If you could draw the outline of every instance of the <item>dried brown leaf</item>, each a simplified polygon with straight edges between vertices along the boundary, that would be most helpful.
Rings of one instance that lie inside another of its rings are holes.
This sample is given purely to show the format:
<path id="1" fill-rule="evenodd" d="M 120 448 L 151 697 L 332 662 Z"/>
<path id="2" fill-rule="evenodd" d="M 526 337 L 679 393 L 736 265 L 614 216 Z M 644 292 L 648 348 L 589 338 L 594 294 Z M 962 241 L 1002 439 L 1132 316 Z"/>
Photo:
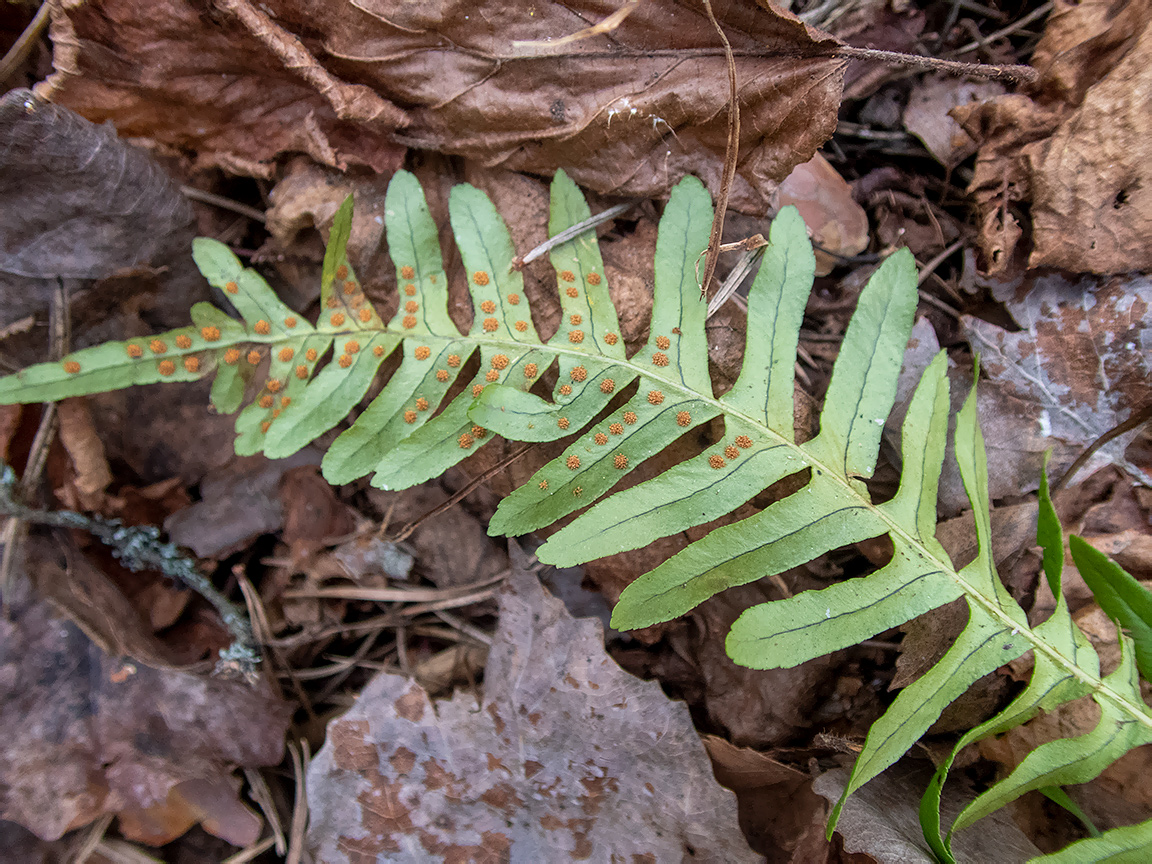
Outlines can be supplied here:
<path id="1" fill-rule="evenodd" d="M 501 622 L 489 656 L 481 706 L 471 693 L 459 693 L 450 701 L 432 703 L 423 689 L 404 677 L 383 673 L 369 684 L 352 710 L 329 726 L 327 741 L 312 763 L 308 781 L 311 816 L 308 845 L 325 862 L 360 861 L 402 852 L 427 858 L 551 861 L 564 857 L 605 861 L 612 853 L 628 860 L 682 860 L 691 846 L 693 861 L 757 861 L 736 826 L 734 797 L 714 783 L 708 760 L 684 705 L 669 700 L 654 682 L 642 682 L 623 672 L 604 652 L 600 623 L 570 617 L 559 600 L 548 597 L 532 574 L 518 567 L 501 599 Z"/>
<path id="2" fill-rule="evenodd" d="M 930 762 L 915 763 L 906 758 L 852 794 L 842 811 L 836 832 L 843 837 L 845 851 L 866 853 L 884 864 L 932 864 L 937 860 L 929 851 L 917 816 L 920 797 L 934 770 Z M 993 861 L 1005 864 L 1026 861 L 1041 853 L 1013 822 L 1007 811 L 1001 809 L 982 820 L 978 829 L 959 832 L 953 839 L 952 847 L 958 860 L 976 862 Z M 848 770 L 838 768 L 821 775 L 814 783 L 815 791 L 832 802 L 837 801 L 845 788 L 849 775 Z M 973 795 L 963 795 L 957 791 L 955 783 L 944 788 L 941 805 L 944 824 L 949 824 Z"/>
<path id="3" fill-rule="evenodd" d="M 271 695 L 265 687 L 202 677 L 178 670 L 161 670 L 106 655 L 73 625 L 52 615 L 45 604 L 9 596 L 11 616 L 0 619 L 0 725 L 6 730 L 0 748 L 0 817 L 18 822 L 45 839 L 55 838 L 106 813 L 145 812 L 166 807 L 174 786 L 201 780 L 217 789 L 215 798 L 198 800 L 202 816 L 236 839 L 245 837 L 234 808 L 243 807 L 234 795 L 227 801 L 218 792 L 235 766 L 267 766 L 279 763 L 291 708 Z M 173 831 L 150 839 L 168 841 L 183 831 L 173 824 Z M 196 786 L 180 787 L 191 796 Z"/>
<path id="4" fill-rule="evenodd" d="M 868 246 L 869 234 L 868 218 L 863 208 L 854 200 L 850 186 L 824 157 L 817 153 L 808 161 L 797 166 L 779 186 L 779 206 L 794 205 L 799 209 L 814 243 L 828 251 L 815 250 L 817 268 L 816 275 L 827 275 L 840 260 L 835 256 L 851 257 L 863 251 Z"/>
<path id="5" fill-rule="evenodd" d="M 284 475 L 295 467 L 319 464 L 320 456 L 312 447 L 281 460 L 269 460 L 261 455 L 252 457 L 236 457 L 225 466 L 210 473 L 201 484 L 201 500 L 169 516 L 164 526 L 172 542 L 192 550 L 199 558 L 221 558 L 242 547 L 259 535 L 279 531 L 283 524 L 284 515 L 279 486 Z"/>
<path id="6" fill-rule="evenodd" d="M 828 804 L 811 790 L 811 779 L 808 774 L 778 761 L 768 754 L 747 748 L 740 748 L 717 736 L 707 735 L 703 739 L 711 759 L 718 782 L 736 792 L 741 826 L 754 848 L 772 861 L 806 864 L 828 860 L 829 842 L 823 838 Z"/>
<path id="7" fill-rule="evenodd" d="M 68 280 L 71 294 L 76 295 L 75 279 L 101 279 L 122 272 L 153 266 L 171 267 L 165 278 L 179 302 L 182 315 L 203 285 L 188 253 L 192 237 L 192 210 L 162 166 L 147 153 L 122 141 L 110 127 L 96 125 L 64 107 L 46 103 L 25 89 L 10 90 L 0 101 L 0 217 L 0 330 L 46 311 L 61 278 Z M 43 352 L 43 332 L 37 331 L 6 343 L 5 349 L 18 355 L 30 346 Z M 84 319 L 77 314 L 74 340 L 84 343 Z M 23 362 L 44 359 L 35 353 Z"/>
<path id="8" fill-rule="evenodd" d="M 1152 345 L 1152 281 L 1144 277 L 1085 278 L 1075 282 L 1053 275 L 1039 277 L 1022 297 L 1002 298 L 1022 330 L 1013 333 L 976 318 L 964 318 L 967 336 L 981 355 L 982 369 L 992 383 L 990 389 L 1016 402 L 1017 410 L 1005 418 L 1016 430 L 991 446 L 1019 447 L 1010 440 L 1040 439 L 1039 446 L 1022 461 L 1032 476 L 1038 479 L 1043 448 L 1056 446 L 1050 473 L 1058 477 L 1082 449 L 1135 412 L 1152 403 L 1148 356 Z M 1085 467 L 1089 472 L 1109 463 L 1119 465 L 1146 483 L 1152 476 L 1152 466 L 1129 460 L 1124 451 L 1135 433 L 1128 433 L 1102 446 Z M 1037 488 L 1032 481 L 1020 491 Z"/>
<path id="9" fill-rule="evenodd" d="M 602 4 L 542 2 L 531 7 L 496 2 L 399 4 L 378 0 L 322 4 L 300 0 L 221 0 L 207 17 L 191 0 L 67 0 L 52 18 L 57 70 L 44 92 L 95 120 L 112 119 L 123 133 L 198 152 L 202 162 L 266 175 L 269 161 L 284 152 L 301 151 L 327 166 L 367 165 L 387 174 L 399 164 L 403 145 L 472 158 L 486 165 L 548 175 L 562 165 L 578 183 L 599 192 L 643 196 L 663 195 L 685 172 L 699 174 L 714 191 L 718 188 L 727 138 L 728 78 L 720 41 L 699 5 L 653 0 L 640 4 L 613 30 L 563 45 L 556 42 L 605 18 Z M 724 5 L 718 16 L 737 56 L 742 120 L 739 167 L 731 204 L 738 209 L 763 212 L 775 182 L 813 154 L 835 127 L 844 63 L 824 55 L 839 43 L 766 2 L 738 0 Z"/>
<path id="10" fill-rule="evenodd" d="M 1152 228 L 1152 118 L 1144 95 L 1152 84 L 1152 4 L 1147 0 L 1117 5 L 1109 0 L 1082 2 L 1057 2 L 1031 62 L 1042 74 L 1030 97 L 1014 94 L 954 110 L 954 115 L 981 146 L 970 191 L 981 212 L 981 243 L 991 272 L 1007 268 L 1021 234 L 1011 211 L 1017 203 L 1031 203 L 1033 246 L 1029 267 L 1059 267 L 1079 272 L 1112 273 L 1152 269 L 1152 247 L 1145 241 Z"/>
<path id="11" fill-rule="evenodd" d="M 72 509 L 89 511 L 101 509 L 104 491 L 113 478 L 105 453 L 103 443 L 97 433 L 87 401 L 83 399 L 67 399 L 57 405 L 59 421 L 59 438 L 68 454 L 75 473 L 70 485 L 75 492 L 75 501 L 68 501 L 66 505 Z"/>
<path id="12" fill-rule="evenodd" d="M 909 96 L 902 118 L 906 130 L 918 137 L 937 161 L 950 169 L 975 153 L 976 145 L 972 139 L 949 114 L 953 108 L 987 100 L 1005 93 L 1004 85 L 993 81 L 957 81 L 950 76 L 932 75 L 915 85 Z"/>

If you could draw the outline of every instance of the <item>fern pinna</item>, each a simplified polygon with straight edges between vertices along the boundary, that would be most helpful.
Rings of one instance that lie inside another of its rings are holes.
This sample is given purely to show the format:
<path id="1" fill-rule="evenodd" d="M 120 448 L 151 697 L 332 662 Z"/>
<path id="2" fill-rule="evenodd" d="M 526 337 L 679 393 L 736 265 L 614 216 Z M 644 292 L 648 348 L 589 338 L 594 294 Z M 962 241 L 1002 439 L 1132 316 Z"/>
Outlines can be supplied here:
<path id="1" fill-rule="evenodd" d="M 469 186 L 456 186 L 450 197 L 451 223 L 469 280 L 476 318 L 467 336 L 458 331 L 447 313 L 447 281 L 434 223 L 416 178 L 399 171 L 386 194 L 386 232 L 400 291 L 399 311 L 386 324 L 364 294 L 344 251 L 352 218 L 350 199 L 337 214 L 324 262 L 319 320 L 313 325 L 282 303 L 264 281 L 217 241 L 196 240 L 194 258 L 209 281 L 224 292 L 243 320 L 202 302 L 191 309 L 194 325 L 158 336 L 92 347 L 0 379 L 0 403 L 53 400 L 138 384 L 195 379 L 215 371 L 211 400 L 222 413 L 238 410 L 236 452 L 286 457 L 340 423 L 363 398 L 386 357 L 401 351 L 400 364 L 382 390 L 325 454 L 322 472 L 334 484 L 371 474 L 373 486 L 394 490 L 425 482 L 488 443 L 492 432 L 525 443 L 571 438 L 564 452 L 502 502 L 490 526 L 491 533 L 524 534 L 593 505 L 544 543 L 537 555 L 550 564 L 574 564 L 629 549 L 725 516 L 786 475 L 810 473 L 802 489 L 748 518 L 716 529 L 628 587 L 613 613 L 616 628 L 638 628 L 680 616 L 719 591 L 787 570 L 839 546 L 888 534 L 895 549 L 890 563 L 871 575 L 745 610 L 726 639 L 733 660 L 754 668 L 786 667 L 846 647 L 963 596 L 970 622 L 941 661 L 901 693 L 868 735 L 844 797 L 897 760 L 974 681 L 1030 650 L 1036 658 L 1032 683 L 1005 712 L 967 735 L 961 743 L 1010 728 L 1037 712 L 1087 694 L 1101 706 L 1101 723 L 1087 737 L 1046 744 L 964 811 L 954 827 L 966 825 L 1028 789 L 1087 781 L 1130 748 L 1152 740 L 1152 714 L 1142 700 L 1129 641 L 1120 668 L 1102 679 L 1097 657 L 1061 603 L 1052 617 L 1034 628 L 997 578 L 990 552 L 986 460 L 972 394 L 957 415 L 956 456 L 975 512 L 980 554 L 958 570 L 935 537 L 937 487 L 945 450 L 949 398 L 943 353 L 925 370 L 902 425 L 902 481 L 894 498 L 874 505 L 863 482 L 873 471 L 917 302 L 915 262 L 905 249 L 891 255 L 868 281 L 844 339 L 814 439 L 798 444 L 793 435 L 793 375 L 798 333 L 814 271 L 813 253 L 797 211 L 785 208 L 772 223 L 771 242 L 750 292 L 744 367 L 731 391 L 713 394 L 696 266 L 708 242 L 713 206 L 704 185 L 689 176 L 674 188 L 659 227 L 650 341 L 631 357 L 626 356 L 596 239 L 585 233 L 551 250 L 563 314 L 561 328 L 545 344 L 533 325 L 509 232 L 485 194 Z M 724 436 L 705 451 L 628 490 L 611 491 L 627 473 L 692 428 L 723 417 Z M 1050 860 L 1095 861 L 1152 845 L 1152 821 L 1079 842 Z M 590 217 L 582 194 L 562 172 L 552 185 L 551 235 Z M 926 840 L 940 860 L 951 860 L 949 841 L 939 833 L 938 798 L 944 765 L 921 808 Z M 1047 574 L 1059 598 L 1061 533 L 1045 497 L 1041 532 Z M 534 392 L 554 362 L 557 378 L 548 399 Z M 627 387 L 635 395 L 608 411 Z"/>

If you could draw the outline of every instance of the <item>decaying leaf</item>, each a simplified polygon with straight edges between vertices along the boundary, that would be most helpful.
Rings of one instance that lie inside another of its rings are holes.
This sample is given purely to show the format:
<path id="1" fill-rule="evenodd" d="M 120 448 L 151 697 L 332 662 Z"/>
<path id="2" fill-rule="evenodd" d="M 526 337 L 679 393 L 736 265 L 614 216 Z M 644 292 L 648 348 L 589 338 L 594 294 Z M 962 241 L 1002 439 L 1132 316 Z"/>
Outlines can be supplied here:
<path id="1" fill-rule="evenodd" d="M 774 759 L 768 754 L 747 748 L 737 748 L 724 739 L 710 735 L 703 739 L 714 766 L 717 779 L 737 794 L 741 827 L 755 848 L 771 861 L 805 864 L 826 861 L 829 856 L 829 844 L 823 833 L 828 807 L 827 802 L 813 792 L 808 774 Z"/>
<path id="2" fill-rule="evenodd" d="M 1148 112 L 1146 95 L 1152 84 L 1152 5 L 1146 0 L 1117 5 L 1109 0 L 1058 0 L 1031 61 L 1042 75 L 1030 97 L 1013 93 L 976 106 L 956 108 L 955 115 L 970 134 L 983 144 L 969 191 L 976 199 L 983 219 L 981 241 L 990 271 L 1007 268 L 1020 235 L 1012 210 L 1015 204 L 1031 202 L 1034 247 L 1029 260 L 1029 267 L 1058 267 L 1079 272 L 1112 273 L 1152 269 L 1152 247 L 1145 241 L 1152 229 L 1152 115 Z"/>
<path id="3" fill-rule="evenodd" d="M 916 84 L 909 95 L 903 116 L 904 127 L 919 138 L 932 155 L 944 166 L 952 168 L 974 153 L 977 145 L 949 114 L 951 109 L 1003 95 L 1006 89 L 998 81 L 957 81 L 950 76 L 934 75 Z"/>
<path id="4" fill-rule="evenodd" d="M 9 596 L 10 616 L 0 619 L 0 723 L 5 731 L 0 750 L 0 817 L 22 824 L 44 839 L 53 839 L 106 813 L 136 814 L 120 828 L 132 839 L 167 843 L 199 819 L 236 843 L 252 842 L 258 836 L 259 820 L 240 814 L 241 805 L 227 779 L 235 766 L 268 766 L 280 762 L 290 708 L 270 694 L 265 687 L 202 677 L 184 671 L 154 669 L 132 660 L 107 656 L 75 626 L 53 616 L 44 604 Z M 131 824 L 148 825 L 133 835 Z"/>
<path id="5" fill-rule="evenodd" d="M 71 509 L 88 511 L 100 509 L 104 491 L 113 479 L 103 445 L 94 426 L 91 412 L 86 399 L 69 399 L 58 403 L 60 439 L 68 454 L 74 474 L 64 496 L 65 505 Z"/>
<path id="6" fill-rule="evenodd" d="M 279 488 L 287 472 L 301 466 L 319 464 L 319 455 L 314 449 L 307 449 L 286 459 L 269 460 L 262 456 L 237 457 L 225 466 L 210 473 L 201 483 L 201 500 L 171 515 L 165 522 L 165 531 L 173 542 L 190 549 L 200 558 L 221 558 L 244 546 L 258 535 L 279 531 L 284 523 L 284 509 Z"/>
<path id="7" fill-rule="evenodd" d="M 569 617 L 561 602 L 546 595 L 533 574 L 517 567 L 501 600 L 500 626 L 488 660 L 482 703 L 472 693 L 459 693 L 450 701 L 433 703 L 419 686 L 401 676 L 381 674 L 365 689 L 354 708 L 329 726 L 327 740 L 311 766 L 308 783 L 311 818 L 308 844 L 319 859 L 336 864 L 399 854 L 423 858 L 543 861 L 560 859 L 607 860 L 611 854 L 626 860 L 740 862 L 757 860 L 737 828 L 735 798 L 715 783 L 709 761 L 684 705 L 669 701 L 654 682 L 642 682 L 623 672 L 604 652 L 599 622 Z"/>
<path id="8" fill-rule="evenodd" d="M 0 327 L 46 309 L 59 279 L 97 279 L 145 265 L 172 266 L 194 274 L 188 249 L 192 238 L 190 206 L 156 159 L 120 140 L 112 128 L 91 123 L 66 108 L 45 102 L 24 89 L 9 90 L 0 101 L 0 198 L 5 205 L 0 215 Z"/>
<path id="9" fill-rule="evenodd" d="M 933 769 L 930 763 L 916 764 L 906 758 L 855 793 L 844 807 L 837 828 L 844 839 L 844 849 L 850 852 L 865 853 L 886 864 L 933 864 L 937 859 L 929 852 L 917 815 L 917 802 Z M 995 861 L 1001 864 L 1020 864 L 1041 853 L 1013 822 L 1007 811 L 999 811 L 981 821 L 979 829 L 961 832 L 953 839 L 953 849 L 959 861 L 972 862 Z M 833 803 L 838 799 L 846 785 L 849 772 L 844 769 L 834 769 L 818 777 L 814 784 L 815 791 Z M 966 802 L 965 797 L 954 791 L 945 794 L 942 809 L 949 822 Z"/>
<path id="10" fill-rule="evenodd" d="M 0 194 L 5 202 L 4 217 L 0 222 L 0 272 L 34 278 L 101 278 L 136 265 L 147 264 L 177 252 L 185 254 L 191 239 L 191 208 L 156 160 L 118 139 L 112 128 L 93 124 L 61 106 L 46 103 L 26 90 L 11 90 L 0 102 Z"/>
<path id="11" fill-rule="evenodd" d="M 842 258 L 857 255 L 867 247 L 869 239 L 869 225 L 866 211 L 854 200 L 851 187 L 822 155 L 818 153 L 807 162 L 797 165 L 779 186 L 779 202 L 781 206 L 794 205 L 799 210 L 814 243 L 822 248 L 816 250 L 816 275 L 827 275 Z"/>
<path id="12" fill-rule="evenodd" d="M 368 0 L 318 6 L 298 0 L 217 0 L 207 11 L 189 0 L 66 0 L 52 15 L 57 72 L 44 86 L 45 94 L 95 120 L 111 119 L 123 135 L 146 135 L 162 144 L 198 151 L 200 162 L 263 175 L 280 152 L 303 151 L 320 163 L 340 167 L 359 163 L 388 174 L 398 166 L 405 145 L 469 157 L 488 165 L 548 175 L 562 165 L 577 182 L 598 192 L 661 197 L 684 173 L 695 173 L 717 189 L 727 137 L 728 78 L 721 43 L 700 5 L 651 0 L 641 4 L 613 31 L 553 48 L 538 45 L 578 32 L 606 16 L 603 4 L 542 2 L 529 7 L 496 2 L 400 4 Z M 839 43 L 766 2 L 739 0 L 716 8 L 736 55 L 743 123 L 733 207 L 763 213 L 774 184 L 813 153 L 835 128 L 843 61 L 818 56 Z"/>
<path id="13" fill-rule="evenodd" d="M 966 331 L 974 349 L 981 353 L 982 367 L 993 383 L 992 390 L 1010 399 L 1019 407 L 1008 419 L 1017 429 L 1017 439 L 1036 438 L 1042 446 L 1029 459 L 1032 477 L 1039 477 L 1038 460 L 1044 448 L 1055 446 L 1052 473 L 1067 467 L 1083 448 L 1152 401 L 1148 356 L 1152 346 L 1152 281 L 1141 276 L 1100 279 L 1088 277 L 1072 283 L 1058 274 L 1038 277 L 1023 297 L 1002 298 L 1022 330 L 1013 333 L 976 318 L 965 318 Z M 1120 436 L 1099 449 L 1085 469 L 1090 471 L 1110 463 L 1119 465 L 1146 483 L 1152 480 L 1152 466 L 1135 462 L 1124 455 L 1134 433 Z M 1020 489 L 1036 488 L 1034 482 Z"/>

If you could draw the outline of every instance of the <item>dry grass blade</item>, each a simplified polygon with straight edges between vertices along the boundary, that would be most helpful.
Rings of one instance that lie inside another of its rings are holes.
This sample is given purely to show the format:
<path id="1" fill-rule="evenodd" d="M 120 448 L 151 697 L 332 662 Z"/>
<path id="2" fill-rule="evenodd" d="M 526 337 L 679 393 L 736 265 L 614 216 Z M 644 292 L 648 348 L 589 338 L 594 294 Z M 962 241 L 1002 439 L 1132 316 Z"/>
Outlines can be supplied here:
<path id="1" fill-rule="evenodd" d="M 464 599 L 475 594 L 491 595 L 497 586 L 507 578 L 507 571 L 489 579 L 478 582 L 446 589 L 428 588 L 368 588 L 353 586 L 340 586 L 324 588 L 302 588 L 284 592 L 284 596 L 291 599 L 300 598 L 315 598 L 357 600 L 365 600 L 378 602 L 434 603 Z"/>
<path id="2" fill-rule="evenodd" d="M 637 204 L 639 199 L 615 205 L 580 222 L 558 233 L 536 247 L 525 255 L 514 257 L 512 264 L 512 270 L 522 270 L 524 266 L 543 256 L 552 249 L 603 223 L 623 214 Z"/>
<path id="3" fill-rule="evenodd" d="M 125 841 L 117 840 L 104 840 L 99 843 L 96 850 L 109 864 L 165 864 L 162 860 L 145 852 L 138 847 Z"/>
<path id="4" fill-rule="evenodd" d="M 84 839 L 75 855 L 71 860 L 71 864 L 85 864 L 100 845 L 109 826 L 114 818 L 114 814 L 108 813 L 94 821 L 88 828 L 85 833 Z"/>
<path id="5" fill-rule="evenodd" d="M 56 402 L 48 402 L 43 405 L 40 421 L 18 489 L 20 501 L 27 502 L 38 485 L 47 462 L 48 452 L 59 428 L 59 420 Z M 9 518 L 0 537 L 5 547 L 0 558 L 0 608 L 7 609 L 8 600 L 12 595 L 17 562 L 20 556 L 27 527 L 24 521 L 13 516 Z M 70 325 L 67 293 L 62 280 L 58 280 L 50 312 L 50 356 L 56 361 L 67 353 L 70 341 Z"/>
<path id="6" fill-rule="evenodd" d="M 704 275 L 699 279 L 701 298 L 705 297 L 717 264 L 720 252 L 725 215 L 737 165 L 740 130 L 740 115 L 737 76 L 735 61 L 729 41 L 713 12 L 710 0 L 701 0 L 710 22 L 722 40 L 728 70 L 730 94 L 728 108 L 728 136 L 721 185 L 715 204 L 713 219 L 705 260 Z"/>
<path id="7" fill-rule="evenodd" d="M 277 854 L 283 856 L 286 852 L 287 846 L 282 824 L 278 811 L 273 801 L 271 791 L 261 771 L 257 769 L 245 767 L 243 770 L 250 787 L 250 795 L 258 804 L 273 833 L 270 839 L 275 842 Z"/>
<path id="8" fill-rule="evenodd" d="M 560 47 L 613 31 L 632 13 L 639 4 L 640 0 L 629 0 L 626 4 L 593 26 L 561 38 L 547 41 L 514 41 L 513 46 L 518 49 L 548 50 Z"/>
<path id="9" fill-rule="evenodd" d="M 244 864 L 254 859 L 277 843 L 277 837 L 271 836 L 258 841 L 258 842 L 223 860 L 222 864 Z M 277 854 L 283 855 L 283 852 L 278 849 Z"/>
<path id="10" fill-rule="evenodd" d="M 299 743 L 299 749 L 290 741 L 288 745 L 292 757 L 296 788 L 292 821 L 290 829 L 288 853 L 285 859 L 286 864 L 300 864 L 304 850 L 304 842 L 308 813 L 306 780 L 310 756 L 309 744 L 302 738 Z"/>

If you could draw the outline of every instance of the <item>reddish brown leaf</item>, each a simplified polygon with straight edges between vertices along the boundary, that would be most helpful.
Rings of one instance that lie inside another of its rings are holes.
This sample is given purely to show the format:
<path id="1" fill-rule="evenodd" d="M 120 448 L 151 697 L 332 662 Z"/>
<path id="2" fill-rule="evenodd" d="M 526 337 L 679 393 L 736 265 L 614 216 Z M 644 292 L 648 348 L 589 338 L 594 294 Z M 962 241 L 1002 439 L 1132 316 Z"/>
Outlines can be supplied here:
<path id="1" fill-rule="evenodd" d="M 640 4 L 614 31 L 554 48 L 539 45 L 579 31 L 605 17 L 603 4 L 540 2 L 531 7 L 497 2 L 397 4 L 374 0 L 334 4 L 303 0 L 217 0 L 215 15 L 188 1 L 68 0 L 53 18 L 57 70 L 44 92 L 95 120 L 112 119 L 124 135 L 137 135 L 198 152 L 203 162 L 266 175 L 268 161 L 287 151 L 303 151 L 319 162 L 339 167 L 359 163 L 387 173 L 398 166 L 403 144 L 462 156 L 520 171 L 550 174 L 561 165 L 582 185 L 601 192 L 643 196 L 661 195 L 684 173 L 696 173 L 716 190 L 725 152 L 728 81 L 720 42 L 699 5 L 654 0 Z M 738 0 L 716 10 L 737 56 L 743 129 L 733 207 L 764 212 L 772 186 L 812 153 L 834 130 L 844 64 L 825 55 L 837 42 L 767 3 Z"/>
<path id="2" fill-rule="evenodd" d="M 222 795 L 234 766 L 268 766 L 280 762 L 290 708 L 270 694 L 266 687 L 203 677 L 179 670 L 157 670 L 134 661 L 107 656 L 75 626 L 51 615 L 46 604 L 11 596 L 9 617 L 0 618 L 0 725 L 6 731 L 0 746 L 0 817 L 18 822 L 45 839 L 55 838 L 106 813 L 150 813 L 172 830 L 146 836 L 150 842 L 167 842 L 188 826 L 162 816 L 171 806 L 173 789 L 182 798 L 211 829 L 214 824 L 226 836 L 245 840 L 251 835 L 235 795 Z M 51 555 L 41 543 L 38 554 Z"/>

